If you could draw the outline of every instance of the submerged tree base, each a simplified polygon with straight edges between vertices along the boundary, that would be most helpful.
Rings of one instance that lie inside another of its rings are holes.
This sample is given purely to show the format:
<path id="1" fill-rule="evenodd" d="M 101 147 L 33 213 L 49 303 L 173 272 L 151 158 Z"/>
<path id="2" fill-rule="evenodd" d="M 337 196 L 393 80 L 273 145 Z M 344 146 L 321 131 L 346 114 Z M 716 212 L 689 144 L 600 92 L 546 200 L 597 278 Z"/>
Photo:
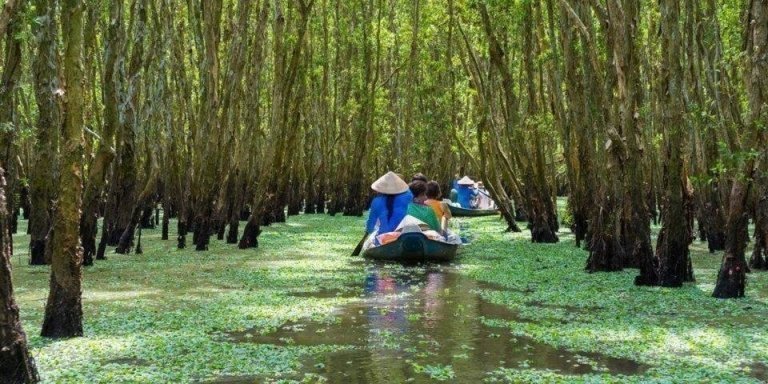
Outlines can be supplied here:
<path id="1" fill-rule="evenodd" d="M 745 293 L 746 270 L 746 266 L 740 261 L 733 257 L 726 256 L 725 260 L 718 274 L 717 283 L 712 296 L 718 298 L 743 298 Z"/>

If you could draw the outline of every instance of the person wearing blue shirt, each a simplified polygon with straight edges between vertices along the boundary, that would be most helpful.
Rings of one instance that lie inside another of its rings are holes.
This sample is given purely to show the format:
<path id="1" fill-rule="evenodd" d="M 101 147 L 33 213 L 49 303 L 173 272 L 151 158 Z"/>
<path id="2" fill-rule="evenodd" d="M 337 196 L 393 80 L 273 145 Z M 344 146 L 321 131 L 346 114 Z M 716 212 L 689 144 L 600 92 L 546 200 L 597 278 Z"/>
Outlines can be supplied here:
<path id="1" fill-rule="evenodd" d="M 457 202 L 458 200 L 458 188 L 459 188 L 458 184 L 459 178 L 458 173 L 451 182 L 451 188 L 449 192 L 449 199 L 453 202 Z"/>
<path id="2" fill-rule="evenodd" d="M 394 231 L 406 215 L 407 211 L 408 205 L 413 199 L 407 183 L 394 173 L 390 171 L 386 174 L 374 182 L 371 187 L 377 194 L 372 200 L 366 225 L 366 232 L 370 234 L 375 231 L 380 234 Z"/>
<path id="3" fill-rule="evenodd" d="M 473 198 L 477 196 L 477 192 L 474 188 L 474 182 L 468 177 L 466 176 L 457 182 L 458 186 L 457 193 L 457 201 L 462 208 L 471 209 L 473 208 L 472 203 Z"/>

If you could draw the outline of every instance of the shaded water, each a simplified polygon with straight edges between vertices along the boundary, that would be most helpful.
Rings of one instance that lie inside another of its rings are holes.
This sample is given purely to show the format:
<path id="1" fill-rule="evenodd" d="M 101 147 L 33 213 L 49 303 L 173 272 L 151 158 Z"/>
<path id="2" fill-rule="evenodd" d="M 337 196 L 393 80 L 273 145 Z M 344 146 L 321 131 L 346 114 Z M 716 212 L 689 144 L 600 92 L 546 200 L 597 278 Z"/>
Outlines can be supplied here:
<path id="1" fill-rule="evenodd" d="M 228 333 L 227 337 L 234 342 L 248 342 L 279 345 L 311 345 L 330 344 L 350 346 L 344 350 L 315 357 L 305 362 L 302 373 L 315 373 L 327 378 L 329 383 L 365 383 L 432 382 L 432 378 L 449 378 L 453 382 L 482 381 L 492 371 L 503 367 L 545 369 L 571 375 L 599 372 L 623 374 L 638 374 L 647 368 L 631 360 L 619 359 L 593 353 L 575 353 L 556 348 L 526 337 L 514 336 L 507 328 L 486 326 L 481 319 L 499 319 L 520 322 L 531 322 L 505 307 L 483 300 L 477 293 L 486 286 L 449 269 L 393 266 L 369 266 L 361 300 L 339 309 L 334 323 L 298 322 L 285 324 L 274 332 L 264 335 L 249 331 Z M 222 378 L 221 382 L 262 382 L 265 378 L 246 377 L 237 378 Z M 340 292 L 319 292 L 317 298 L 337 296 Z"/>

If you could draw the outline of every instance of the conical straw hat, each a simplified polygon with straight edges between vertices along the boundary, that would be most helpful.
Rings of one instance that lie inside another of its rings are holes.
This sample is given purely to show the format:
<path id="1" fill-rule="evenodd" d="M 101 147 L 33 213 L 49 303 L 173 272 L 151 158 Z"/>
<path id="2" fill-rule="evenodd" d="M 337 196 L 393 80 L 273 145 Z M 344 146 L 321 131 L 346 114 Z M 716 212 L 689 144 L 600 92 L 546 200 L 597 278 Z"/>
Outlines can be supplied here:
<path id="1" fill-rule="evenodd" d="M 372 184 L 371 187 L 374 191 L 385 194 L 399 194 L 405 192 L 409 189 L 408 184 L 399 177 L 393 172 L 391 171 L 381 177 Z"/>
<path id="2" fill-rule="evenodd" d="M 465 176 L 456 183 L 459 185 L 474 185 L 474 181 L 469 178 L 468 176 Z"/>

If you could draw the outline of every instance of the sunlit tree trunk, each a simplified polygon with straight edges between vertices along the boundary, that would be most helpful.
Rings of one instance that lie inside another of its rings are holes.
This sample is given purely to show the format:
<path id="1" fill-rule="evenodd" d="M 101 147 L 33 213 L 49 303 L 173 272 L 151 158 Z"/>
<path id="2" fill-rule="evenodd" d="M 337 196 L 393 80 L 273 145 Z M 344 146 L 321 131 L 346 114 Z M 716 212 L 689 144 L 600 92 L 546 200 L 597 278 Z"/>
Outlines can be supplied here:
<path id="1" fill-rule="evenodd" d="M 82 277 L 82 249 L 80 245 L 79 228 L 82 201 L 83 181 L 82 171 L 83 151 L 83 115 L 84 101 L 82 56 L 83 38 L 83 15 L 84 5 L 81 0 L 63 0 L 61 7 L 63 40 L 64 44 L 63 65 L 64 80 L 66 85 L 64 97 L 64 114 L 61 145 L 61 174 L 58 193 L 58 204 L 52 227 L 56 234 L 52 240 L 53 255 L 51 265 L 50 289 L 45 311 L 41 335 L 48 337 L 64 337 L 83 336 L 81 289 Z"/>

